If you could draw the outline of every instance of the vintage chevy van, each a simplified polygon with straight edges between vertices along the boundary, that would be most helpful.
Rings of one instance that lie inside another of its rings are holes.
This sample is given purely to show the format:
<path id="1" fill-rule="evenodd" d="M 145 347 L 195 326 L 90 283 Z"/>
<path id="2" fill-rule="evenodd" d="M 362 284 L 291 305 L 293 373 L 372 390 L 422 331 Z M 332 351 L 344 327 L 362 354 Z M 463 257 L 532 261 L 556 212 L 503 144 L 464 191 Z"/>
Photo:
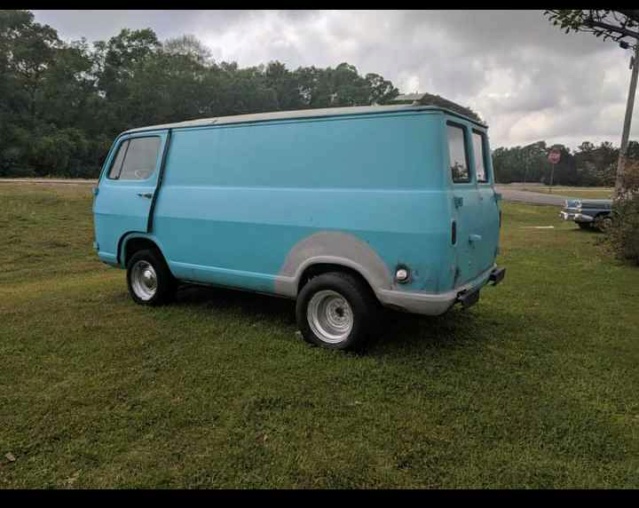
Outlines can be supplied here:
<path id="1" fill-rule="evenodd" d="M 439 106 L 401 105 L 336 108 L 256 114 L 206 119 L 132 129 L 118 136 L 109 152 L 94 193 L 95 249 L 102 262 L 126 269 L 129 293 L 137 304 L 158 305 L 171 301 L 180 282 L 230 287 L 296 299 L 296 317 L 303 336 L 310 343 L 336 349 L 358 348 L 376 331 L 380 306 L 427 315 L 441 315 L 457 303 L 468 306 L 478 301 L 480 289 L 488 283 L 497 284 L 504 276 L 504 269 L 496 266 L 501 218 L 499 196 L 495 191 L 486 125 Z"/>

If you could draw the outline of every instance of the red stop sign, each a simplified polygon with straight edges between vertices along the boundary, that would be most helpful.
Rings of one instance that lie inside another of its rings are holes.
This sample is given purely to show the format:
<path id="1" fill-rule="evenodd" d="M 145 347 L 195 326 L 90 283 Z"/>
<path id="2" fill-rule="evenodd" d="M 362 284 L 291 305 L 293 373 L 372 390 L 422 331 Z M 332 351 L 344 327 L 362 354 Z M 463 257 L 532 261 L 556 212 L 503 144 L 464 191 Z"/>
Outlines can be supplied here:
<path id="1" fill-rule="evenodd" d="M 560 161 L 561 154 L 560 151 L 556 150 L 551 150 L 548 156 L 549 163 L 556 164 Z"/>

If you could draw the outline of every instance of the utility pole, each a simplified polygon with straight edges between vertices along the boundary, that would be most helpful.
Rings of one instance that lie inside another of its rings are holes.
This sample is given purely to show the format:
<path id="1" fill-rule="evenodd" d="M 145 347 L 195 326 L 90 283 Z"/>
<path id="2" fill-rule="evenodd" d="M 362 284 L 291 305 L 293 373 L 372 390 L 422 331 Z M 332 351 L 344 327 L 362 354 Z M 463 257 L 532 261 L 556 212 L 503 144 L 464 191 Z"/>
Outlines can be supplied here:
<path id="1" fill-rule="evenodd" d="M 615 189 L 615 197 L 620 197 L 623 190 L 623 177 L 626 154 L 629 141 L 629 137 L 637 83 L 639 67 L 639 39 L 635 45 L 634 57 L 631 58 L 631 63 L 632 71 L 631 78 L 624 123 L 621 143 L 616 176 Z"/>

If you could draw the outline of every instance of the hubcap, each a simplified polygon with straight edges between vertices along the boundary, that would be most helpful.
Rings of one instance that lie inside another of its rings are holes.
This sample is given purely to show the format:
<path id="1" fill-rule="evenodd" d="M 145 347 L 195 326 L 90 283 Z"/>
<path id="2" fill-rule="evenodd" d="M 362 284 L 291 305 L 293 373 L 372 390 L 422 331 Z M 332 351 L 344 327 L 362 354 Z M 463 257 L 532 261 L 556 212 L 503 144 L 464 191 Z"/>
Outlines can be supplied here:
<path id="1" fill-rule="evenodd" d="M 347 339 L 352 329 L 354 320 L 353 312 L 349 303 L 343 296 L 336 292 L 331 290 L 322 290 L 314 294 L 309 303 L 307 309 L 307 320 L 311 329 L 315 335 L 325 342 L 333 344 L 339 343 Z"/>
<path id="2" fill-rule="evenodd" d="M 131 274 L 131 282 L 132 288 L 137 297 L 145 301 L 151 300 L 157 291 L 157 276 L 153 267 L 148 261 L 140 260 L 133 266 Z"/>

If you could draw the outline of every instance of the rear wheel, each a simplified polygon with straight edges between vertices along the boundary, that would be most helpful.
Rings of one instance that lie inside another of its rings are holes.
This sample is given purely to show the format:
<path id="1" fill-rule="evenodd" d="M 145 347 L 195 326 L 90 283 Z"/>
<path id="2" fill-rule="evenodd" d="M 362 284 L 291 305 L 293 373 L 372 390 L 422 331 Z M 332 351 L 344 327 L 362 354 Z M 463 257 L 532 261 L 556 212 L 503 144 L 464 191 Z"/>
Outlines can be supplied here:
<path id="1" fill-rule="evenodd" d="M 296 306 L 296 314 L 297 322 L 303 337 L 309 343 L 331 349 L 354 350 L 362 348 L 377 328 L 379 304 L 369 287 L 353 275 L 340 272 L 329 272 L 313 278 L 303 287 L 298 296 Z"/>
<path id="2" fill-rule="evenodd" d="M 177 282 L 170 272 L 169 268 L 159 252 L 151 249 L 145 249 L 137 252 L 130 258 L 127 264 L 127 283 L 129 292 L 133 300 L 137 303 L 143 305 L 156 306 L 168 303 L 174 299 L 177 288 Z"/>

